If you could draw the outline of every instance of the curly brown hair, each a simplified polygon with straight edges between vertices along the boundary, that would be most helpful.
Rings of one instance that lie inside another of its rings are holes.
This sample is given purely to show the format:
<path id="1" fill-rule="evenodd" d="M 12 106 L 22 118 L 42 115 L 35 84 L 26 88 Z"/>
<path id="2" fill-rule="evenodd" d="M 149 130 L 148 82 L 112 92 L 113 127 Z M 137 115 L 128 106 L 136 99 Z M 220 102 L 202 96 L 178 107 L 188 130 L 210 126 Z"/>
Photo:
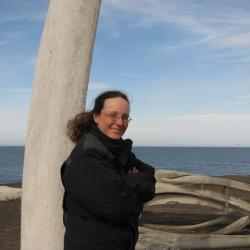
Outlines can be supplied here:
<path id="1" fill-rule="evenodd" d="M 95 123 L 94 119 L 93 118 L 93 114 L 100 114 L 101 110 L 103 109 L 104 103 L 106 99 L 120 97 L 127 101 L 129 103 L 130 103 L 128 98 L 126 94 L 120 91 L 106 91 L 97 96 L 94 103 L 94 108 L 90 111 L 82 112 L 78 114 L 72 119 L 68 121 L 67 128 L 67 135 L 70 139 L 71 141 L 76 142 L 79 140 L 84 133 L 88 132 Z"/>

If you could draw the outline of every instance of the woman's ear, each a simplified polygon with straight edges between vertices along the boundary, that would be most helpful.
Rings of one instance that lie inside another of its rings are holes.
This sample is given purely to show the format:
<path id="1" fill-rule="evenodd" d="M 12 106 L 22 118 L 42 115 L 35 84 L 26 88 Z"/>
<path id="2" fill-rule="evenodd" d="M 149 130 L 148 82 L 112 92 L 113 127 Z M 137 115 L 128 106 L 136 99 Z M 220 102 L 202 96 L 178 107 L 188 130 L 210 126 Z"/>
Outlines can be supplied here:
<path id="1" fill-rule="evenodd" d="M 98 124 L 99 120 L 99 114 L 94 113 L 93 116 L 93 118 L 96 124 Z"/>

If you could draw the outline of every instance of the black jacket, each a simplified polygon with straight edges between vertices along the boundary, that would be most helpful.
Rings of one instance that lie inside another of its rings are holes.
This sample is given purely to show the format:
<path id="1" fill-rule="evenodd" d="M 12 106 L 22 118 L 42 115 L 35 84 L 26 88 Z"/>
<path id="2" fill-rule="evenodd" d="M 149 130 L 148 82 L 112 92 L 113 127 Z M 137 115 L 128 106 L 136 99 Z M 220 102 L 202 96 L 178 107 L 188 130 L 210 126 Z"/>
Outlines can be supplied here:
<path id="1" fill-rule="evenodd" d="M 138 160 L 131 151 L 132 141 L 128 140 L 122 140 L 117 144 L 117 140 L 113 140 L 104 136 L 98 129 L 94 129 L 89 133 L 85 134 L 79 141 L 67 160 L 61 168 L 62 180 L 65 189 L 64 202 L 64 222 L 66 230 L 65 235 L 64 245 L 64 250 L 123 250 L 134 249 L 138 235 L 138 217 L 141 213 L 143 209 L 143 203 L 153 198 L 155 190 L 155 186 L 154 169 Z M 134 166 L 139 169 L 139 173 L 133 174 L 127 172 Z"/>

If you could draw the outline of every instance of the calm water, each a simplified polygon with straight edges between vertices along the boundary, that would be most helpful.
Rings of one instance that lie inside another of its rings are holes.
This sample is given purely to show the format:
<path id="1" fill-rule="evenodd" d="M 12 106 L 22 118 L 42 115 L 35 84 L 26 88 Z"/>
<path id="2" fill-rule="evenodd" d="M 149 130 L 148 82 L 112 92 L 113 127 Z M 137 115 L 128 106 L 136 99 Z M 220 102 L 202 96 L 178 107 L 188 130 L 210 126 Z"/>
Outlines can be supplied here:
<path id="1" fill-rule="evenodd" d="M 20 182 L 22 177 L 23 160 L 24 156 L 24 147 L 0 147 L 0 183 L 9 183 Z"/>
<path id="2" fill-rule="evenodd" d="M 216 176 L 225 175 L 250 175 L 250 148 L 234 147 L 236 148 L 220 147 L 135 147 L 133 150 L 138 158 L 157 168 L 163 168 L 171 170 L 182 171 Z M 0 147 L 0 183 L 5 183 L 20 182 L 22 177 L 22 171 L 24 152 L 24 147 Z"/>
<path id="3" fill-rule="evenodd" d="M 139 155 L 141 159 L 157 168 L 161 168 L 178 171 L 189 172 L 195 173 L 215 176 L 228 175 L 250 175 L 250 147 L 241 147 L 170 147 L 137 147 L 133 150 L 139 158 Z"/>

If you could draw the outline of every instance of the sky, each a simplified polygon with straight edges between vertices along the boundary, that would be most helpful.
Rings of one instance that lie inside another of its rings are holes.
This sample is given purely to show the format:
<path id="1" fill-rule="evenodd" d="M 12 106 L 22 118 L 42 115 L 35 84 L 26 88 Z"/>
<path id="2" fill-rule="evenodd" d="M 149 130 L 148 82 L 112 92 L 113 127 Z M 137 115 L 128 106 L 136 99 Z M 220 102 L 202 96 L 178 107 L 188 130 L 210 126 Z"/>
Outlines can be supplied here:
<path id="1" fill-rule="evenodd" d="M 102 0 L 92 62 L 87 99 L 87 108 L 91 109 L 95 97 L 105 90 L 118 89 L 127 93 L 131 103 L 131 122 L 124 138 L 131 138 L 137 146 L 250 146 L 250 0 L 215 0 L 205 1 L 183 0 Z M 25 145 L 25 139 L 36 59 L 49 1 L 45 0 L 1 0 L 0 9 L 0 145 Z"/>

